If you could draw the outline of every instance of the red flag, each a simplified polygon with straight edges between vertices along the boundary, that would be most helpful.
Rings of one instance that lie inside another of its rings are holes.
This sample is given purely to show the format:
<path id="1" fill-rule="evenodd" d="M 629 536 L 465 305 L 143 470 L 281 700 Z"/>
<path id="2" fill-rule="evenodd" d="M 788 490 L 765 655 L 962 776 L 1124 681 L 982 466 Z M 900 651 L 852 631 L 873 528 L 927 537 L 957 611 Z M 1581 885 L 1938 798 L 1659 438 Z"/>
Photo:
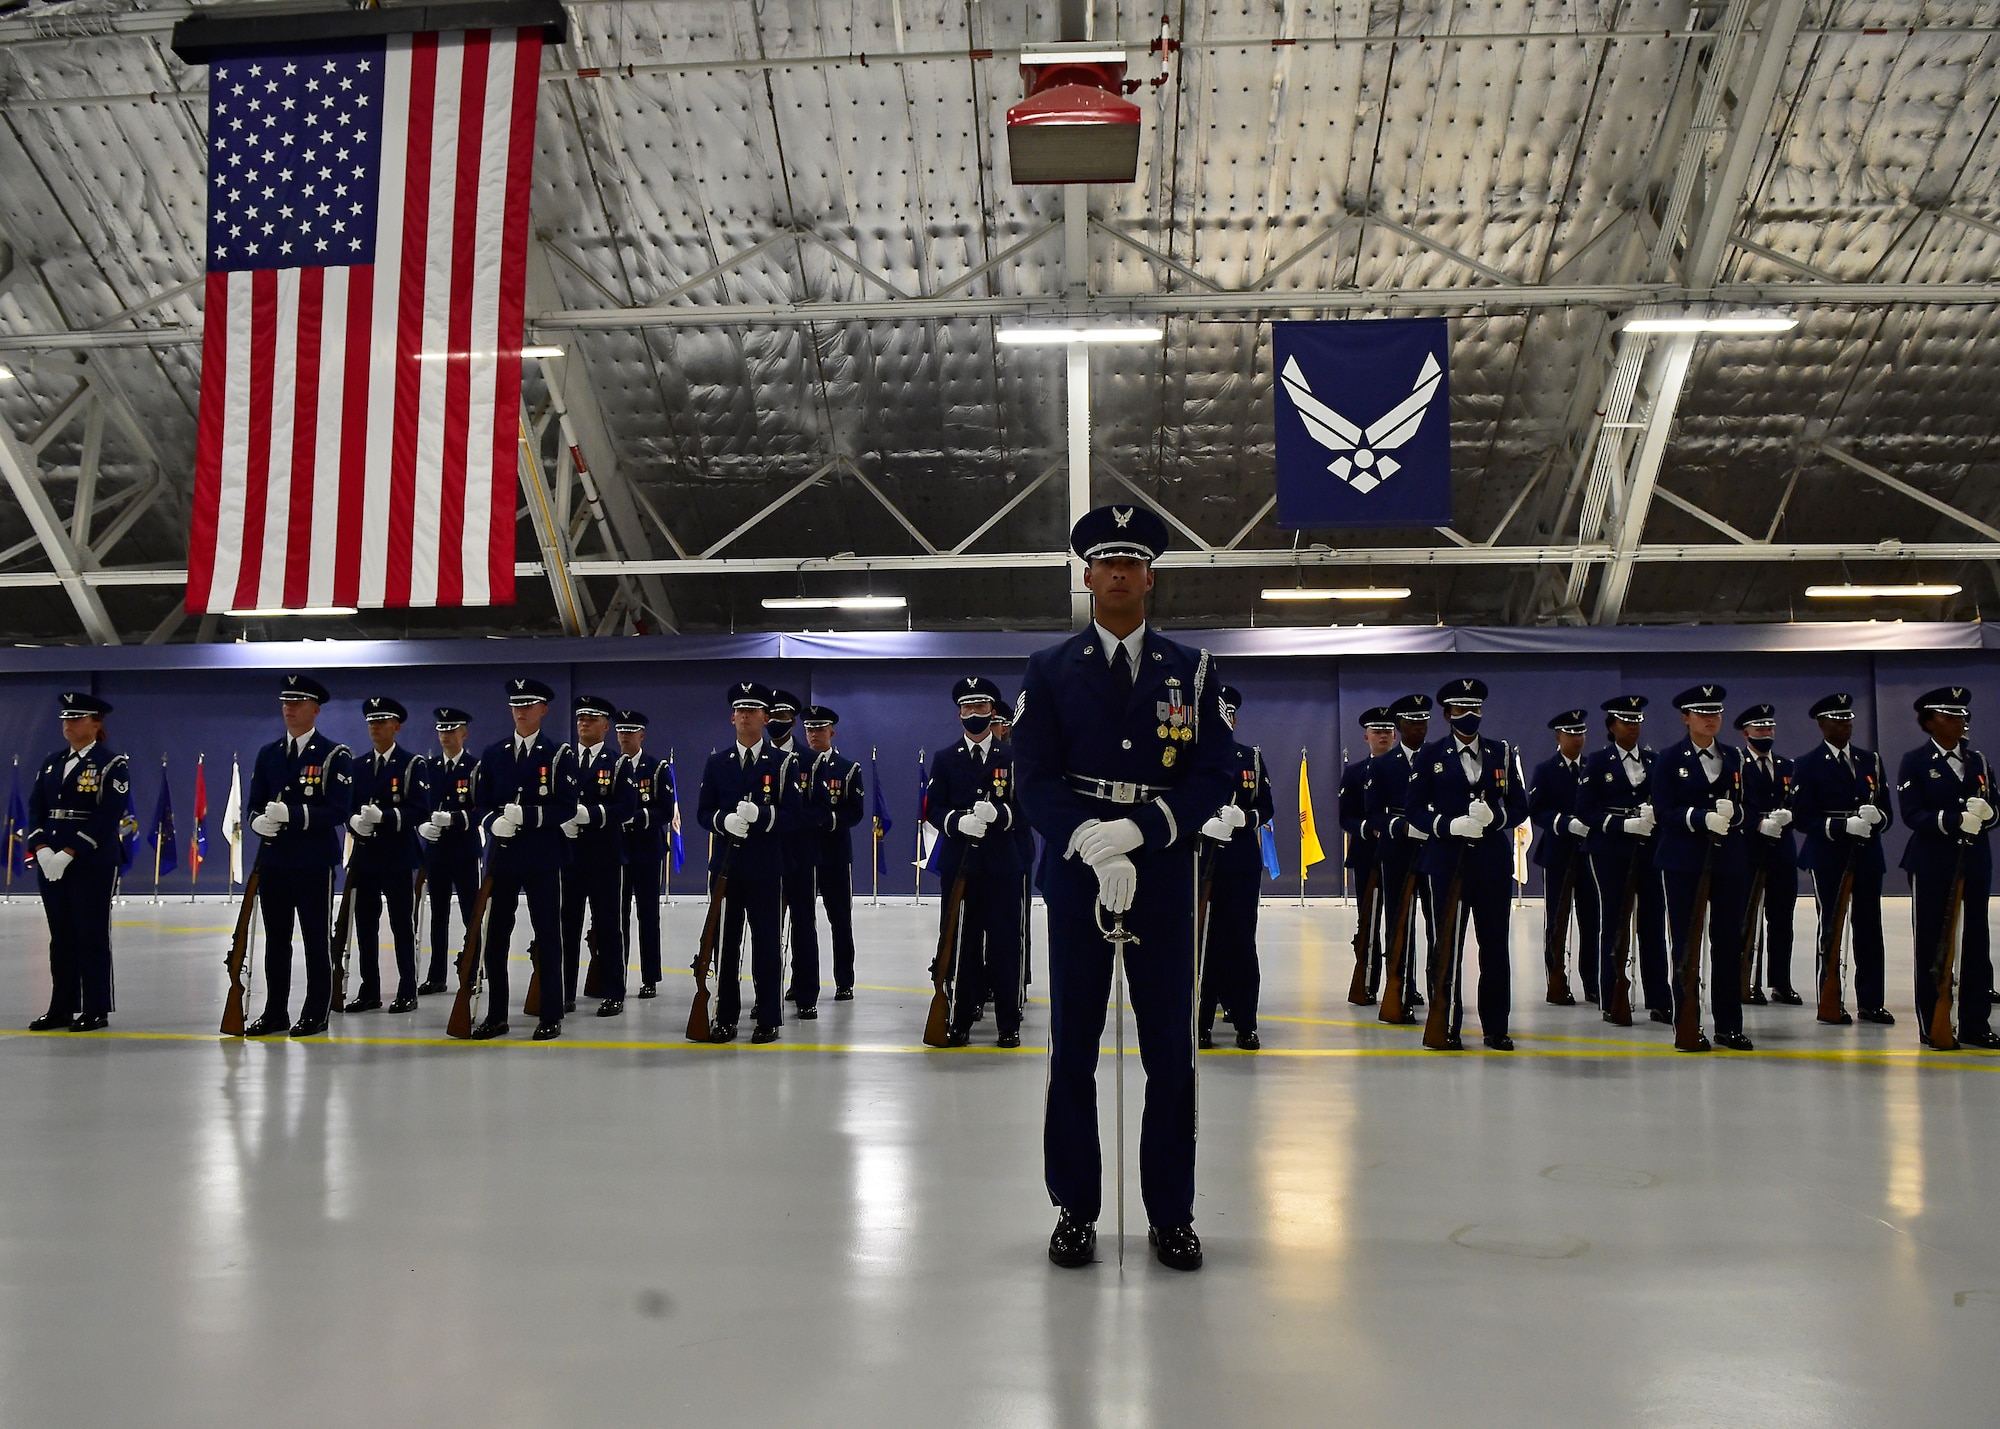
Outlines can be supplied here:
<path id="1" fill-rule="evenodd" d="M 197 876 L 206 851 L 206 837 L 207 797 L 205 785 L 205 764 L 198 758 L 193 807 L 193 828 L 189 858 L 191 881 Z"/>

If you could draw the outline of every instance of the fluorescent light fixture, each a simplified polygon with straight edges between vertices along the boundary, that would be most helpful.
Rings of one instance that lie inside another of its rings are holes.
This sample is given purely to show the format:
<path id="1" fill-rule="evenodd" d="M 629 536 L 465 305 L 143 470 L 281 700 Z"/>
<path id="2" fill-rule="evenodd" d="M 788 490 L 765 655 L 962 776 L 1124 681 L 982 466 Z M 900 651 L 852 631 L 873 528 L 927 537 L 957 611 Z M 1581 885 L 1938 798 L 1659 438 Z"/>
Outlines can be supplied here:
<path id="1" fill-rule="evenodd" d="M 1409 587 L 1373 587 L 1346 588 L 1268 588 L 1261 592 L 1262 598 L 1274 601 L 1386 601 L 1406 599 L 1412 594 Z"/>
<path id="2" fill-rule="evenodd" d="M 850 596 L 846 597 L 810 597 L 764 598 L 761 603 L 763 608 L 777 610 L 877 610 L 904 609 L 907 604 L 906 598 L 899 596 Z"/>
<path id="3" fill-rule="evenodd" d="M 0 366 L 0 382 L 10 382 L 15 380 L 15 374 L 11 367 L 4 366 Z"/>
<path id="4" fill-rule="evenodd" d="M 1086 328 L 1032 327 L 1001 328 L 996 336 L 1000 343 L 1010 345 L 1037 345 L 1083 343 L 1137 343 L 1160 341 L 1164 332 L 1158 327 L 1131 326 Z"/>
<path id="5" fill-rule="evenodd" d="M 358 608 L 349 606 L 311 606 L 296 608 L 252 608 L 232 610 L 226 613 L 231 617 L 241 619 L 304 616 L 329 617 L 351 616 L 358 613 Z"/>
<path id="6" fill-rule="evenodd" d="M 1738 315 L 1705 317 L 1696 316 L 1635 318 L 1624 324 L 1624 331 L 1639 333 L 1668 333 L 1771 334 L 1790 331 L 1797 326 L 1797 318 L 1779 316 Z"/>
<path id="7" fill-rule="evenodd" d="M 417 360 L 427 362 L 461 360 L 491 360 L 506 355 L 496 350 L 421 351 L 416 354 Z M 530 345 L 518 350 L 518 356 L 525 358 L 558 358 L 564 356 L 564 350 L 561 346 L 545 345 Z"/>
<path id="8" fill-rule="evenodd" d="M 539 359 L 564 357 L 565 351 L 563 347 L 555 345 L 530 345 L 523 348 L 520 355 L 525 358 L 534 358 Z"/>
<path id="9" fill-rule="evenodd" d="M 1911 584 L 1867 584 L 1809 585 L 1804 593 L 1810 598 L 1886 598 L 1909 597 L 1944 597 L 1959 594 L 1963 589 L 1962 585 L 1954 583 L 1915 583 Z"/>

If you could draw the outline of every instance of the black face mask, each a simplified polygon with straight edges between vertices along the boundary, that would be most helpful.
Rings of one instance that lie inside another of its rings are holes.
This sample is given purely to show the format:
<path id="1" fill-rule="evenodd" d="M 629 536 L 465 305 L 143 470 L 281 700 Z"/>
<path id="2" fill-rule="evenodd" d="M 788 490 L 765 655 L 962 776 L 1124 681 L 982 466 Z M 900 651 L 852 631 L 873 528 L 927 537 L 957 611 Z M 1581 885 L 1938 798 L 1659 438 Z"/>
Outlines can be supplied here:
<path id="1" fill-rule="evenodd" d="M 968 736 L 976 740 L 984 736 L 993 721 L 991 715 L 967 715 L 961 717 L 961 723 Z"/>
<path id="2" fill-rule="evenodd" d="M 1467 713 L 1451 717 L 1450 725 L 1454 732 L 1462 737 L 1469 739 L 1476 736 L 1481 726 L 1481 715 L 1477 713 Z"/>
<path id="3" fill-rule="evenodd" d="M 1760 755 L 1768 754 L 1774 746 L 1774 736 L 1746 736 L 1746 742 L 1752 750 Z"/>
<path id="4" fill-rule="evenodd" d="M 774 743 L 782 743 L 791 735 L 794 723 L 792 720 L 782 720 L 772 719 L 767 722 L 766 733 L 769 740 Z"/>

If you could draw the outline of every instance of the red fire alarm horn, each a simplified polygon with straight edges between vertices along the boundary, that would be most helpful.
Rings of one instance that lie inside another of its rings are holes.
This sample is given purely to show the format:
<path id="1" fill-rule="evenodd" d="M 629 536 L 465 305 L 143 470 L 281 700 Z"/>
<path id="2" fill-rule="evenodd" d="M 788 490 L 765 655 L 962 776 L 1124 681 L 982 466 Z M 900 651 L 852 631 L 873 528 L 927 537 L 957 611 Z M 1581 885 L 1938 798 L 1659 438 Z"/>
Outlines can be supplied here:
<path id="1" fill-rule="evenodd" d="M 1089 43 L 1042 45 L 1022 52 L 1021 67 L 1028 96 L 1006 112 L 1011 179 L 1016 185 L 1050 184 L 1131 183 L 1136 179 L 1141 122 L 1141 109 L 1125 97 L 1126 51 Z"/>

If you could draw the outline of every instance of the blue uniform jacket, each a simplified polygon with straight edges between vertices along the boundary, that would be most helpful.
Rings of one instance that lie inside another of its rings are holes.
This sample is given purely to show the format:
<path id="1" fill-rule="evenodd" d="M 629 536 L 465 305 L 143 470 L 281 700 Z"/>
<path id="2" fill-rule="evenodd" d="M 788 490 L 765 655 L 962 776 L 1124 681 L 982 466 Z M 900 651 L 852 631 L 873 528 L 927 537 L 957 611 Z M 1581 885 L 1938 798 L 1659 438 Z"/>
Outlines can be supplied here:
<path id="1" fill-rule="evenodd" d="M 556 872 L 571 861 L 570 843 L 559 826 L 573 817 L 577 807 L 577 773 L 574 752 L 569 744 L 559 744 L 539 731 L 524 759 L 516 760 L 514 735 L 490 746 L 480 757 L 475 780 L 475 806 L 489 834 L 490 868 L 495 872 L 518 875 Z M 492 837 L 491 825 L 510 802 L 522 806 L 523 825 L 511 839 Z"/>
<path id="2" fill-rule="evenodd" d="M 809 796 L 805 808 L 807 823 L 814 836 L 814 858 L 817 867 L 839 869 L 852 866 L 852 832 L 865 815 L 863 782 L 859 763 L 834 750 L 818 754 L 807 751 Z"/>
<path id="3" fill-rule="evenodd" d="M 632 795 L 632 806 L 622 826 L 625 862 L 632 865 L 659 864 L 665 856 L 677 805 L 677 797 L 670 765 L 642 751 L 638 755 L 627 757 L 626 763 Z"/>
<path id="4" fill-rule="evenodd" d="M 1729 799 L 1733 805 L 1727 834 L 1721 836 L 1717 854 L 1742 860 L 1745 811 L 1740 751 L 1717 740 L 1714 746 L 1719 756 L 1719 772 L 1712 783 L 1705 775 L 1693 740 L 1685 738 L 1663 754 L 1652 774 L 1653 801 L 1658 825 L 1654 864 L 1660 870 L 1689 872 L 1701 869 L 1714 836 L 1707 827 L 1703 816 L 1714 810 L 1717 799 Z"/>
<path id="5" fill-rule="evenodd" d="M 456 761 L 449 764 L 441 757 L 423 762 L 431 814 L 446 813 L 451 823 L 436 840 L 428 843 L 426 853 L 429 863 L 438 865 L 476 861 L 480 857 L 479 818 L 475 803 L 475 779 L 478 759 L 468 750 L 462 750 Z"/>
<path id="6" fill-rule="evenodd" d="M 340 863 L 342 839 L 354 803 L 351 752 L 315 729 L 296 759 L 289 754 L 289 736 L 264 747 L 256 756 L 244 817 L 246 825 L 272 802 L 284 803 L 291 817 L 276 835 L 261 838 L 258 856 L 262 867 L 277 870 L 330 870 Z"/>
<path id="7" fill-rule="evenodd" d="M 625 861 L 624 825 L 637 806 L 628 762 L 609 737 L 598 746 L 594 758 L 577 751 L 578 829 L 574 842 L 577 861 L 594 865 L 622 865 Z"/>
<path id="8" fill-rule="evenodd" d="M 1754 866 L 1761 866 L 1771 873 L 1795 873 L 1798 865 L 1797 851 L 1792 828 L 1788 826 L 1775 840 L 1758 831 L 1757 824 L 1775 809 L 1791 807 L 1795 775 L 1793 761 L 1774 754 L 1770 757 L 1774 772 L 1767 776 L 1755 754 L 1746 753 L 1743 758 L 1743 787 L 1746 810 L 1745 834 Z"/>
<path id="9" fill-rule="evenodd" d="M 1192 849 L 1200 828 L 1230 797 L 1228 750 L 1232 739 L 1216 698 L 1221 680 L 1206 652 L 1193 650 L 1146 628 L 1131 694 L 1121 697 L 1095 625 L 1030 657 L 1012 735 L 1020 802 L 1043 841 L 1042 880 L 1066 855 L 1076 828 L 1090 819 L 1135 821 L 1144 842 L 1132 855 L 1143 871 L 1149 854 Z M 1095 796 L 1073 787 L 1070 778 L 1106 781 L 1132 786 L 1133 803 Z"/>
<path id="10" fill-rule="evenodd" d="M 1342 772 L 1338 797 L 1339 824 L 1347 838 L 1343 861 L 1350 869 L 1365 870 L 1373 866 L 1376 860 L 1375 843 L 1366 835 L 1366 790 L 1371 757 L 1347 766 Z"/>
<path id="11" fill-rule="evenodd" d="M 1231 801 L 1246 812 L 1248 822 L 1220 847 L 1216 864 L 1218 871 L 1242 874 L 1254 873 L 1262 867 L 1259 829 L 1273 819 L 1275 810 L 1270 782 L 1259 750 L 1232 742 L 1228 751 L 1231 770 Z"/>
<path id="12" fill-rule="evenodd" d="M 1802 836 L 1798 865 L 1808 869 L 1844 870 L 1851 855 L 1857 874 L 1882 873 L 1887 865 L 1881 842 L 1891 813 L 1890 792 L 1879 753 L 1849 745 L 1854 767 L 1852 773 L 1823 740 L 1794 763 L 1794 826 Z M 1845 832 L 1845 820 L 1863 804 L 1874 803 L 1886 817 L 1869 838 L 1858 839 Z"/>
<path id="13" fill-rule="evenodd" d="M 1416 758 L 1420 757 L 1422 749 L 1407 751 L 1400 745 L 1366 762 L 1363 796 L 1365 829 L 1374 844 L 1374 855 L 1379 858 L 1391 839 L 1412 842 L 1404 832 L 1405 822 L 1403 817 Z"/>
<path id="14" fill-rule="evenodd" d="M 1476 784 L 1467 781 L 1455 735 L 1427 744 L 1418 752 L 1407 793 L 1406 818 L 1430 836 L 1423 855 L 1425 871 L 1434 876 L 1450 876 L 1463 853 L 1466 873 L 1510 876 L 1514 865 L 1513 847 L 1507 833 L 1528 820 L 1527 798 L 1517 752 L 1507 742 L 1480 737 L 1476 739 L 1480 768 Z M 1468 812 L 1475 798 L 1485 801 L 1498 815 L 1477 839 L 1462 839 L 1449 833 L 1451 820 Z"/>
<path id="15" fill-rule="evenodd" d="M 1969 879 L 1987 879 L 1991 872 L 1990 832 L 1996 820 L 1988 817 L 1976 835 L 1964 835 L 1960 818 L 1970 797 L 1997 803 L 1992 769 L 1986 757 L 1962 744 L 1965 778 L 1954 776 L 1944 752 L 1930 739 L 1902 758 L 1896 787 L 1902 820 L 1912 830 L 1899 866 L 1920 876 L 1950 878 L 1963 847 L 1963 870 Z"/>
<path id="16" fill-rule="evenodd" d="M 29 795 L 27 840 L 30 850 L 44 848 L 72 854 L 79 866 L 118 867 L 123 863 L 120 829 L 130 806 L 129 764 L 126 755 L 112 753 L 100 738 L 76 756 L 76 767 L 64 772 L 74 752 L 67 745 L 48 757 L 37 775 Z"/>
<path id="17" fill-rule="evenodd" d="M 938 856 L 938 876 L 948 885 L 955 877 L 971 841 L 959 832 L 959 822 L 981 798 L 993 802 L 1000 816 L 979 842 L 983 851 L 982 870 L 998 876 L 1020 873 L 1019 846 L 1012 834 L 1019 817 L 1013 751 L 1006 742 L 990 740 L 984 764 L 977 762 L 963 737 L 956 744 L 939 750 L 933 757 L 925 796 L 925 820 L 946 837 Z"/>
<path id="18" fill-rule="evenodd" d="M 1652 800 L 1656 754 L 1649 747 L 1640 746 L 1637 751 L 1646 772 L 1639 784 L 1633 785 L 1624 773 L 1623 752 L 1613 743 L 1587 753 L 1577 791 L 1574 815 L 1590 826 L 1588 849 L 1594 854 L 1605 854 L 1629 848 L 1639 840 L 1623 831 L 1623 819 L 1636 816 L 1638 809 Z"/>
<path id="19" fill-rule="evenodd" d="M 368 837 L 355 836 L 349 867 L 369 871 L 415 870 L 421 861 L 417 827 L 428 818 L 431 808 L 424 760 L 396 744 L 380 764 L 373 748 L 353 760 L 354 813 L 371 804 L 381 809 L 383 818 Z"/>
<path id="20" fill-rule="evenodd" d="M 1558 854 L 1571 857 L 1585 851 L 1585 838 L 1570 833 L 1566 826 L 1575 813 L 1584 764 L 1583 756 L 1573 763 L 1558 753 L 1538 765 L 1532 778 L 1528 802 L 1529 820 L 1540 833 L 1531 856 L 1533 864 L 1545 868 L 1551 866 Z"/>
<path id="21" fill-rule="evenodd" d="M 759 805 L 760 813 L 731 862 L 731 877 L 745 880 L 782 877 L 788 865 L 784 838 L 803 827 L 804 817 L 793 756 L 779 753 L 767 739 L 759 744 L 757 758 L 747 770 L 739 764 L 735 742 L 708 756 L 700 786 L 697 817 L 702 827 L 724 840 L 731 838 L 722 822 L 746 796 Z M 720 862 L 721 842 L 711 862 Z"/>

